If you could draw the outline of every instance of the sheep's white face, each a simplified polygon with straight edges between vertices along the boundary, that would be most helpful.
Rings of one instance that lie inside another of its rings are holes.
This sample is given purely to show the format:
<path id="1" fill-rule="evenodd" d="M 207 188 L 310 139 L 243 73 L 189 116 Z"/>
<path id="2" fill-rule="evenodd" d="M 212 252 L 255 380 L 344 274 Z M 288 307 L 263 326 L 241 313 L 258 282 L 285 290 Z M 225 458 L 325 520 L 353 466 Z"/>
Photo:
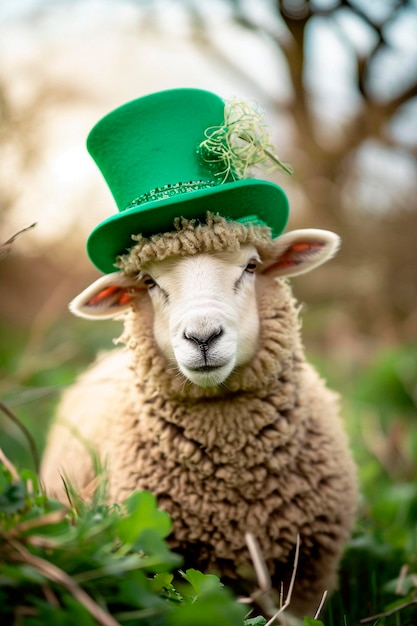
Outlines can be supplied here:
<path id="1" fill-rule="evenodd" d="M 115 318 L 131 308 L 133 301 L 140 308 L 144 289 L 148 290 L 154 312 L 154 329 L 155 341 L 168 360 L 175 363 L 185 377 L 197 386 L 206 387 L 222 384 L 236 367 L 249 361 L 256 351 L 260 323 L 258 316 L 256 292 L 256 273 L 262 273 L 271 278 L 301 274 L 311 270 L 331 258 L 338 248 L 339 237 L 328 231 L 308 229 L 289 232 L 273 240 L 268 258 L 261 263 L 256 248 L 252 245 L 245 245 L 237 252 L 226 252 L 178 257 L 147 264 L 137 278 L 118 272 L 101 277 L 74 299 L 70 304 L 70 310 L 76 315 L 91 319 Z M 273 288 L 274 281 L 263 281 L 269 288 Z"/>
<path id="2" fill-rule="evenodd" d="M 260 260 L 254 245 L 245 245 L 240 251 L 198 255 L 151 263 L 143 268 L 142 279 L 147 286 L 154 310 L 154 334 L 160 349 L 169 360 L 174 360 L 183 375 L 196 385 L 203 387 L 217 385 L 223 383 L 235 367 L 249 361 L 256 349 L 259 327 L 255 288 L 255 271 Z"/>

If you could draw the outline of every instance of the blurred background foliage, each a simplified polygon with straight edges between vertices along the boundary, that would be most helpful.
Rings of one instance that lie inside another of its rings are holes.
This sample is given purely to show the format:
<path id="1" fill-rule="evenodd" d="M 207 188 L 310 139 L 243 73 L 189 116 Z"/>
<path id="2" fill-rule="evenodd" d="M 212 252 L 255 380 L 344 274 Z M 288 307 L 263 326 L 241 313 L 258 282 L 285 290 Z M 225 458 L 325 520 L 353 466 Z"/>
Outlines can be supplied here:
<path id="1" fill-rule="evenodd" d="M 341 393 L 344 414 L 358 466 L 362 492 L 357 528 L 343 566 L 341 593 L 332 599 L 326 624 L 353 624 L 390 606 L 394 614 L 379 618 L 378 624 L 416 624 L 416 603 L 396 613 L 394 603 L 408 603 L 417 590 L 417 427 L 417 268 L 417 4 L 415 0 L 129 0 L 20 0 L 3 0 L 0 9 L 0 244 L 36 220 L 37 226 L 0 251 L 0 398 L 30 429 L 40 450 L 60 392 L 121 331 L 116 322 L 91 323 L 70 318 L 66 302 L 98 275 L 89 263 L 84 249 L 86 236 L 97 223 L 115 211 L 114 204 L 83 145 L 89 130 L 102 115 L 125 101 L 156 90 L 184 86 L 208 88 L 226 97 L 240 96 L 257 100 L 264 107 L 280 157 L 295 168 L 291 179 L 278 174 L 273 180 L 284 187 L 292 204 L 289 228 L 316 227 L 333 229 L 342 236 L 343 246 L 337 257 L 322 269 L 292 281 L 295 293 L 303 305 L 303 333 L 308 354 L 331 385 Z M 19 467 L 33 463 L 24 434 L 6 416 L 1 416 L 0 445 Z"/>

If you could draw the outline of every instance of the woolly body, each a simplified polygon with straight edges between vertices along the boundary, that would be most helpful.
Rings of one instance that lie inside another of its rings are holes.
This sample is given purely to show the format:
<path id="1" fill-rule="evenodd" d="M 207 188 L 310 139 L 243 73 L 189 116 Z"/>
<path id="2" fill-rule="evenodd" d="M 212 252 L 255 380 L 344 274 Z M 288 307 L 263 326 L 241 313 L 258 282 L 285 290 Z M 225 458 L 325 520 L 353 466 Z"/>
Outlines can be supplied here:
<path id="1" fill-rule="evenodd" d="M 59 467 L 82 488 L 95 478 L 89 452 L 79 438 L 68 435 L 68 425 L 98 451 L 107 468 L 109 501 L 121 501 L 136 489 L 148 489 L 157 496 L 160 506 L 169 512 L 173 520 L 171 546 L 185 557 L 186 565 L 219 572 L 225 579 L 232 579 L 247 571 L 250 562 L 244 535 L 249 531 L 256 536 L 271 573 L 274 585 L 279 591 L 282 580 L 286 586 L 292 569 L 297 533 L 301 541 L 297 575 L 292 604 L 293 611 L 300 614 L 313 613 L 324 591 L 333 589 L 337 582 L 337 567 L 353 521 L 356 499 L 355 470 L 339 413 L 337 396 L 328 389 L 305 359 L 300 337 L 298 311 L 289 286 L 284 279 L 275 280 L 261 274 L 255 277 L 260 326 L 256 353 L 250 361 L 234 369 L 224 384 L 204 388 L 190 383 L 169 366 L 154 338 L 152 304 L 146 292 L 135 298 L 125 319 L 125 328 L 121 341 L 126 347 L 104 356 L 65 394 L 60 411 L 60 420 L 52 428 L 43 467 L 43 477 L 50 490 L 61 492 Z"/>

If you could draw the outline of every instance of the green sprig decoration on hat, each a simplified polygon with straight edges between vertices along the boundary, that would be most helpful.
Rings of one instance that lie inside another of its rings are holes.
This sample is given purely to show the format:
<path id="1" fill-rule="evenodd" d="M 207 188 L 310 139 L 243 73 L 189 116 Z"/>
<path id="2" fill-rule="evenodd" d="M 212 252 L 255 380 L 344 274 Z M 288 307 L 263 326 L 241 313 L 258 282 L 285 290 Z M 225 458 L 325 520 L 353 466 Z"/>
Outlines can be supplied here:
<path id="1" fill-rule="evenodd" d="M 256 166 L 268 171 L 279 169 L 287 174 L 293 174 L 292 169 L 281 161 L 275 153 L 275 148 L 271 142 L 270 131 L 264 120 L 264 114 L 254 101 L 232 99 L 225 104 L 225 117 L 223 125 L 206 128 L 205 135 L 206 139 L 201 142 L 199 149 L 202 159 L 212 167 L 216 176 L 223 176 L 223 182 L 230 178 L 235 180 L 245 178 L 250 168 Z"/>

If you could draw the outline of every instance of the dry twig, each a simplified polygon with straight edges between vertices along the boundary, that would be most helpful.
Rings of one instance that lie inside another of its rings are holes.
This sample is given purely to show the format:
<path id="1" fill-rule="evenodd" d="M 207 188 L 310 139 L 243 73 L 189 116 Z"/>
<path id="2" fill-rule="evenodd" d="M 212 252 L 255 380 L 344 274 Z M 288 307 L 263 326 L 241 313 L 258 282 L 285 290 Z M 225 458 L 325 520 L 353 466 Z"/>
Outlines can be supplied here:
<path id="1" fill-rule="evenodd" d="M 314 620 L 315 618 L 317 620 L 324 605 L 328 593 L 327 589 L 326 591 L 324 591 L 322 598 L 314 616 Z"/>
<path id="2" fill-rule="evenodd" d="M 12 245 L 16 238 L 21 234 L 33 228 L 38 224 L 34 223 L 29 226 L 22 229 L 15 233 L 15 234 L 2 244 L 0 244 L 0 259 L 1 259 L 7 256 L 10 252 L 12 248 Z"/>
<path id="3" fill-rule="evenodd" d="M 417 604 L 417 594 L 411 600 L 398 605 L 390 610 L 365 618 L 361 619 L 359 623 L 363 624 L 375 621 L 384 617 L 388 617 L 405 609 L 413 605 Z"/>
<path id="4" fill-rule="evenodd" d="M 9 459 L 8 459 L 0 447 L 0 461 L 10 473 L 12 477 L 13 481 L 19 481 L 20 479 L 19 475 L 16 469 Z"/>
<path id="5" fill-rule="evenodd" d="M 409 569 L 408 565 L 404 564 L 401 568 L 399 576 L 397 580 L 396 590 L 395 591 L 396 595 L 403 595 L 403 589 L 404 581 L 408 573 Z"/>
<path id="6" fill-rule="evenodd" d="M 295 582 L 298 564 L 300 543 L 300 537 L 297 533 L 296 546 L 293 567 L 292 573 L 288 590 L 285 600 L 281 607 L 272 617 L 266 624 L 265 626 L 271 626 L 280 615 L 289 607 L 294 586 Z"/>
<path id="7" fill-rule="evenodd" d="M 268 614 L 272 616 L 265 626 L 271 626 L 275 621 L 281 617 L 285 610 L 289 607 L 294 586 L 298 566 L 300 543 L 300 537 L 297 533 L 296 546 L 292 574 L 287 594 L 284 601 L 283 584 L 281 584 L 279 607 L 277 611 L 271 598 L 272 588 L 271 579 L 263 556 L 256 538 L 250 533 L 246 533 L 245 537 L 248 548 L 253 564 L 258 583 L 258 588 L 251 594 L 249 598 L 240 598 L 239 601 L 244 604 L 249 604 L 256 601 L 261 605 L 263 610 Z M 322 600 L 316 614 L 318 615 L 322 608 L 326 595 L 327 591 L 323 596 Z"/>
<path id="8" fill-rule="evenodd" d="M 267 567 L 256 538 L 252 533 L 246 533 L 245 537 L 247 545 L 253 564 L 259 588 L 260 591 L 265 592 L 270 591 L 272 586 L 270 576 Z"/>
<path id="9" fill-rule="evenodd" d="M 61 521 L 67 516 L 68 510 L 64 507 L 57 511 L 53 511 L 44 515 L 27 520 L 21 522 L 13 527 L 11 534 L 16 535 L 32 530 L 36 528 L 51 524 L 57 523 Z"/>

